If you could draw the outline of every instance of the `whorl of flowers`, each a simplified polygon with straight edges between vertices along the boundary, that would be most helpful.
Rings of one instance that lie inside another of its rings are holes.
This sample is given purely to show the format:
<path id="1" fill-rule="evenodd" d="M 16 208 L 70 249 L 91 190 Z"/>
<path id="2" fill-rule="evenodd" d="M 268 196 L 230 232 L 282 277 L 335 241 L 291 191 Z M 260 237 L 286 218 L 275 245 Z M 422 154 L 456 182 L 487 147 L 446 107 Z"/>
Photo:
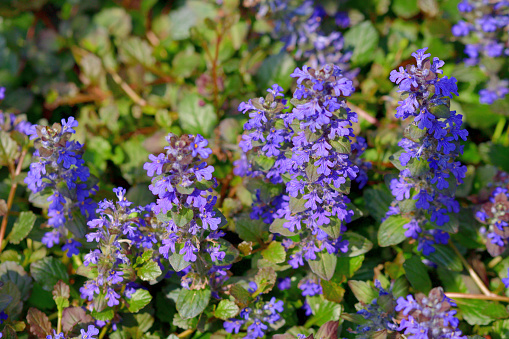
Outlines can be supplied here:
<path id="1" fill-rule="evenodd" d="M 156 241 L 153 234 L 144 235 L 140 231 L 140 223 L 137 217 L 140 211 L 138 208 L 131 208 L 132 203 L 126 200 L 125 196 L 126 190 L 120 187 L 113 189 L 119 201 L 103 200 L 98 204 L 97 213 L 98 217 L 88 222 L 90 232 L 85 236 L 88 242 L 97 243 L 98 249 L 91 250 L 84 258 L 84 265 L 90 268 L 95 276 L 95 278 L 87 281 L 80 289 L 81 297 L 91 302 L 88 306 L 91 310 L 100 311 L 106 306 L 113 307 L 119 305 L 123 295 L 128 300 L 135 291 L 128 283 L 134 281 L 136 277 L 134 273 L 132 260 L 136 254 L 135 247 L 141 247 L 149 250 Z"/>
<path id="2" fill-rule="evenodd" d="M 509 237 L 509 174 L 502 172 L 497 175 L 495 180 L 497 184 L 492 190 L 491 194 L 488 201 L 481 205 L 480 210 L 477 211 L 475 215 L 477 220 L 484 224 L 481 233 L 487 237 L 486 246 L 489 253 L 494 257 L 502 254 L 507 248 Z"/>
<path id="3" fill-rule="evenodd" d="M 245 158 L 237 162 L 237 173 L 242 172 L 252 176 L 268 178 L 272 183 L 285 182 L 286 194 L 275 197 L 274 201 L 253 210 L 262 212 L 257 214 L 269 222 L 273 218 L 291 233 L 300 235 L 300 242 L 294 242 L 287 238 L 283 244 L 287 249 L 292 251 L 289 262 L 294 268 L 304 265 L 304 260 L 313 260 L 317 258 L 316 253 L 326 249 L 330 253 L 347 252 L 347 242 L 342 240 L 340 234 L 346 230 L 345 224 L 351 220 L 353 211 L 346 205 L 350 202 L 346 195 L 349 191 L 351 180 L 355 179 L 359 170 L 350 160 L 351 144 L 354 138 L 352 123 L 357 121 L 357 115 L 347 107 L 344 97 L 354 92 L 352 81 L 344 77 L 338 66 L 327 65 L 317 70 L 304 66 L 302 70 L 298 68 L 290 75 L 297 79 L 297 86 L 291 103 L 295 106 L 291 112 L 283 112 L 287 101 L 282 98 L 282 89 L 276 84 L 269 91 L 267 98 L 254 99 L 240 105 L 239 110 L 250 115 L 250 119 L 244 126 L 247 132 L 243 136 L 240 146 L 245 152 L 249 152 Z M 270 206 L 269 213 L 274 212 L 271 218 L 264 210 L 265 206 Z M 258 198 L 255 204 L 259 204 Z"/>
<path id="4" fill-rule="evenodd" d="M 185 135 L 178 137 L 170 133 L 166 138 L 170 146 L 165 146 L 166 152 L 157 156 L 149 155 L 150 162 L 145 163 L 144 168 L 152 179 L 152 183 L 149 187 L 152 193 L 158 197 L 157 202 L 151 209 L 164 226 L 164 230 L 162 234 L 162 245 L 159 249 L 159 253 L 167 259 L 173 254 L 183 255 L 183 259 L 188 263 L 196 262 L 198 255 L 208 254 L 213 262 L 221 262 L 224 258 L 225 252 L 220 250 L 220 245 L 216 242 L 224 233 L 220 230 L 222 220 L 218 211 L 214 209 L 217 198 L 211 194 L 215 179 L 211 178 L 214 168 L 203 161 L 213 152 L 207 147 L 208 141 L 201 136 Z"/>
<path id="5" fill-rule="evenodd" d="M 492 104 L 495 100 L 503 98 L 509 93 L 509 79 L 500 79 L 497 73 L 490 64 L 492 58 L 500 58 L 502 61 L 509 56 L 509 32 L 507 28 L 509 25 L 509 1 L 505 0 L 493 1 L 482 1 L 464 0 L 458 4 L 458 8 L 464 19 L 458 22 L 452 29 L 453 36 L 461 37 L 465 45 L 465 53 L 468 57 L 463 61 L 470 66 L 479 65 L 484 72 L 488 75 L 489 80 L 485 88 L 479 91 L 480 103 Z"/>
<path id="6" fill-rule="evenodd" d="M 462 335 L 462 331 L 458 329 L 459 321 L 455 316 L 457 312 L 450 308 L 456 306 L 452 300 L 446 297 L 442 288 L 438 287 L 431 290 L 427 296 L 421 293 L 416 294 L 415 300 L 411 294 L 404 298 L 400 296 L 397 300 L 396 311 L 402 311 L 402 315 L 406 317 L 401 322 L 397 330 L 403 331 L 408 339 L 418 339 L 422 338 L 441 339 L 466 339 L 467 337 Z"/>
<path id="7" fill-rule="evenodd" d="M 285 43 L 284 48 L 289 51 L 295 51 L 295 57 L 306 62 L 310 66 L 314 68 L 330 63 L 335 64 L 345 71 L 345 76 L 352 79 L 357 75 L 359 69 L 347 72 L 352 52 L 341 52 L 344 47 L 343 35 L 338 31 L 325 33 L 322 23 L 327 17 L 327 13 L 323 7 L 312 0 L 297 1 L 269 0 L 257 2 L 247 0 L 243 2 L 246 7 L 258 5 L 257 17 L 266 17 L 274 22 L 273 36 Z M 335 17 L 336 25 L 345 29 L 351 24 L 347 12 L 338 12 Z"/>
<path id="8" fill-rule="evenodd" d="M 82 244 L 70 238 L 70 234 L 64 226 L 71 221 L 73 212 L 80 213 L 90 220 L 93 216 L 96 205 L 89 196 L 95 193 L 96 188 L 87 185 L 90 175 L 88 167 L 84 165 L 82 145 L 78 142 L 70 139 L 75 132 L 74 128 L 78 126 L 78 122 L 71 116 L 67 121 L 62 119 L 61 124 L 55 123 L 51 127 L 36 125 L 32 128 L 31 139 L 35 139 L 35 150 L 28 174 L 24 181 L 32 192 L 32 197 L 41 196 L 46 196 L 49 203 L 48 214 L 49 218 L 48 223 L 53 229 L 45 234 L 42 241 L 46 246 L 51 247 L 60 242 L 61 238 L 65 239 L 66 243 L 63 247 L 69 257 L 80 252 L 76 249 Z"/>
<path id="9" fill-rule="evenodd" d="M 75 338 L 84 339 L 97 339 L 100 331 L 93 325 L 88 325 L 88 327 L 86 331 L 84 329 L 80 329 L 80 335 Z M 48 335 L 47 334 L 46 339 L 66 339 L 65 335 L 62 332 L 57 334 L 55 330 L 53 330 L 53 335 Z"/>
<path id="10" fill-rule="evenodd" d="M 396 200 L 386 216 L 401 213 L 410 217 L 411 221 L 405 225 L 406 236 L 418 240 L 418 248 L 426 255 L 434 251 L 433 243 L 447 243 L 450 234 L 434 227 L 430 222 L 442 227 L 451 220 L 448 213 L 458 213 L 460 205 L 455 199 L 455 187 L 463 182 L 467 168 L 455 159 L 464 151 L 459 139 L 466 140 L 468 132 L 461 128 L 462 116 L 449 109 L 449 98 L 457 94 L 456 78 L 439 77 L 444 62 L 435 57 L 432 62 L 428 58 L 431 54 L 425 54 L 427 47 L 412 54 L 416 58 L 417 65 L 410 65 L 405 69 L 393 70 L 390 75 L 390 80 L 398 84 L 403 100 L 399 101 L 396 117 L 404 119 L 412 116 L 413 120 L 405 130 L 405 137 L 397 144 L 404 149 L 400 155 L 396 154 L 394 161 L 400 170 L 399 178 L 390 180 L 390 188 Z"/>
<path id="11" fill-rule="evenodd" d="M 224 329 L 229 333 L 233 333 L 238 334 L 243 327 L 247 333 L 243 338 L 253 339 L 256 338 L 263 338 L 266 333 L 270 331 L 275 323 L 281 320 L 280 314 L 284 311 L 284 301 L 278 300 L 273 296 L 270 301 L 262 301 L 260 295 L 257 295 L 254 301 L 247 307 L 243 308 L 237 318 L 231 318 L 224 322 Z M 250 282 L 248 290 L 254 297 L 257 293 L 258 287 L 255 282 Z"/>
<path id="12" fill-rule="evenodd" d="M 348 108 L 344 97 L 352 94 L 354 90 L 351 80 L 344 77 L 337 66 L 327 65 L 317 70 L 304 66 L 301 71 L 298 67 L 291 76 L 297 78 L 297 86 L 291 102 L 296 106 L 287 116 L 294 134 L 291 151 L 288 155 L 287 167 L 288 179 L 286 190 L 290 198 L 277 213 L 284 220 L 283 227 L 300 235 L 300 244 L 293 244 L 290 240 L 284 244 L 288 248 L 299 247 L 290 257 L 289 263 L 295 268 L 304 264 L 303 260 L 316 260 L 316 253 L 326 249 L 328 253 L 346 252 L 348 243 L 340 238 L 346 228 L 345 224 L 351 220 L 354 212 L 346 205 L 351 202 L 346 196 L 349 192 L 351 180 L 356 178 L 359 169 L 350 161 L 351 143 L 353 136 L 352 122 L 357 122 L 357 115 Z"/>

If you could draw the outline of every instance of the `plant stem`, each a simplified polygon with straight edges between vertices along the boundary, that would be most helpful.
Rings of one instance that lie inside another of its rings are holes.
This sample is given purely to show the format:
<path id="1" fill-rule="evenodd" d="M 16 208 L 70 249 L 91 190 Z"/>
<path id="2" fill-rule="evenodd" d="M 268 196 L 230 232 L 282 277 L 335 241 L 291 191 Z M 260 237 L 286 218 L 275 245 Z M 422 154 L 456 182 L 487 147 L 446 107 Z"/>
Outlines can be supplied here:
<path id="1" fill-rule="evenodd" d="M 488 300 L 492 300 L 497 301 L 508 302 L 509 304 L 509 297 L 502 296 L 491 294 L 493 295 L 472 294 L 450 292 L 444 294 L 449 298 L 454 299 L 469 299 Z"/>
<path id="2" fill-rule="evenodd" d="M 453 250 L 460 258 L 463 264 L 476 284 L 485 296 L 494 296 L 494 294 L 488 289 L 472 267 L 463 256 L 459 251 L 452 241 L 449 241 L 449 244 Z"/>
<path id="3" fill-rule="evenodd" d="M 187 337 L 193 333 L 194 331 L 194 329 L 188 329 L 183 332 L 177 335 L 178 338 L 183 338 Z"/>
<path id="4" fill-rule="evenodd" d="M 103 339 L 106 334 L 107 331 L 109 327 L 109 323 L 107 323 L 101 330 L 101 331 L 98 338 L 101 339 Z"/>
<path id="5" fill-rule="evenodd" d="M 27 153 L 27 150 L 23 150 L 18 160 L 18 164 L 14 172 L 11 172 L 11 177 L 12 183 L 7 202 L 7 211 L 3 217 L 2 222 L 0 228 L 0 254 L 3 248 L 3 241 L 5 234 L 9 213 L 12 206 L 15 194 L 16 189 L 18 184 L 16 177 L 20 174 L 22 167 L 24 159 Z"/>

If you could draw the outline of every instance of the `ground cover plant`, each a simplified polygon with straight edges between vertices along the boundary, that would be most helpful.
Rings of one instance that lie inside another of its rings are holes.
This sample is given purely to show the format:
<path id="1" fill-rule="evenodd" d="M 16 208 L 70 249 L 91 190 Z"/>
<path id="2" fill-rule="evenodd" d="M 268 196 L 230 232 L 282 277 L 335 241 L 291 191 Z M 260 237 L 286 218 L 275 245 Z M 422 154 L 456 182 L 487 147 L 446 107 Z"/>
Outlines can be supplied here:
<path id="1" fill-rule="evenodd" d="M 369 0 L 365 1 L 205 0 L 36 0 L 0 2 L 0 333 L 2 338 L 169 338 L 316 338 L 509 338 L 509 61 L 509 2 L 504 0 Z"/>

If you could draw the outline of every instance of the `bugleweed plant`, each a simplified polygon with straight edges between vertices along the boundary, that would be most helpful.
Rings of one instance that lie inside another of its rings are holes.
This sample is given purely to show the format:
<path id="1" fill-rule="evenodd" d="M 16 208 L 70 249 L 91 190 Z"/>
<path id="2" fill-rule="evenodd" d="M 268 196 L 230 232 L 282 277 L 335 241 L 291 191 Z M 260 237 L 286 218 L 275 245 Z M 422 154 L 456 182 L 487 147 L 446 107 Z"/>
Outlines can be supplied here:
<path id="1" fill-rule="evenodd" d="M 41 0 L 0 3 L 0 151 L 0 338 L 155 339 L 234 339 L 238 338 L 311 339 L 454 339 L 506 338 L 509 334 L 509 142 L 507 82 L 508 1 L 328 1 L 236 0 L 130 1 Z"/>

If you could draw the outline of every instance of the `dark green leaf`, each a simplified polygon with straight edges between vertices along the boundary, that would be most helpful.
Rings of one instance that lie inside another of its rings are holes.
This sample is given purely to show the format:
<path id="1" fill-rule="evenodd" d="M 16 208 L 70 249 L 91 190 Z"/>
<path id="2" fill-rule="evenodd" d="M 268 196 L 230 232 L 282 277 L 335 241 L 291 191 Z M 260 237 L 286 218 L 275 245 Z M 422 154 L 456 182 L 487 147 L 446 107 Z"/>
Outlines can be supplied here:
<path id="1" fill-rule="evenodd" d="M 16 285 L 23 299 L 24 300 L 28 299 L 32 285 L 32 279 L 25 271 L 22 266 L 14 262 L 10 261 L 6 261 L 0 265 L 0 281 L 5 283 L 9 281 Z"/>
<path id="2" fill-rule="evenodd" d="M 152 297 L 150 293 L 146 290 L 140 288 L 140 289 L 136 290 L 136 292 L 132 294 L 131 298 L 128 300 L 129 304 L 128 308 L 130 312 L 135 313 L 136 313 L 147 305 L 149 304 L 152 299 Z"/>
<path id="3" fill-rule="evenodd" d="M 411 220 L 398 215 L 391 215 L 381 224 L 378 233 L 378 242 L 381 247 L 385 247 L 399 244 L 406 239 L 404 226 Z"/>
<path id="4" fill-rule="evenodd" d="M 208 305 L 210 299 L 211 293 L 210 289 L 194 290 L 188 290 L 184 288 L 180 291 L 177 301 L 176 306 L 178 311 L 180 315 L 183 319 L 188 319 L 193 318 L 197 316 L 203 312 Z"/>
<path id="5" fill-rule="evenodd" d="M 435 251 L 430 254 L 427 258 L 440 266 L 448 269 L 454 271 L 458 271 L 458 272 L 462 271 L 462 263 L 460 258 L 449 246 L 440 244 L 434 244 Z"/>
<path id="6" fill-rule="evenodd" d="M 55 284 L 60 280 L 67 282 L 69 281 L 69 277 L 65 266 L 62 262 L 53 257 L 47 257 L 36 262 L 32 263 L 30 267 L 30 271 L 32 276 L 44 289 L 51 292 Z"/>
<path id="7" fill-rule="evenodd" d="M 259 219 L 254 219 L 250 218 L 248 214 L 243 214 L 236 220 L 235 225 L 235 229 L 237 233 L 242 240 L 254 242 L 258 242 L 263 243 L 264 233 L 268 231 L 268 225 Z"/>
<path id="8" fill-rule="evenodd" d="M 406 276 L 413 288 L 418 291 L 428 294 L 431 289 L 432 285 L 431 281 L 428 274 L 426 267 L 422 262 L 417 256 L 413 256 L 409 259 L 405 260 L 403 267 L 404 267 Z"/>
<path id="9" fill-rule="evenodd" d="M 32 229 L 36 220 L 36 217 L 34 213 L 30 211 L 25 211 L 20 213 L 18 220 L 14 223 L 13 228 L 11 232 L 8 237 L 9 241 L 14 244 L 19 244 L 22 240 L 26 238 Z"/>
<path id="10" fill-rule="evenodd" d="M 366 207 L 371 215 L 378 221 L 381 221 L 384 217 L 389 208 L 390 204 L 393 199 L 392 195 L 385 185 L 377 185 L 371 187 L 364 190 L 364 194 L 363 196 L 365 201 Z"/>

